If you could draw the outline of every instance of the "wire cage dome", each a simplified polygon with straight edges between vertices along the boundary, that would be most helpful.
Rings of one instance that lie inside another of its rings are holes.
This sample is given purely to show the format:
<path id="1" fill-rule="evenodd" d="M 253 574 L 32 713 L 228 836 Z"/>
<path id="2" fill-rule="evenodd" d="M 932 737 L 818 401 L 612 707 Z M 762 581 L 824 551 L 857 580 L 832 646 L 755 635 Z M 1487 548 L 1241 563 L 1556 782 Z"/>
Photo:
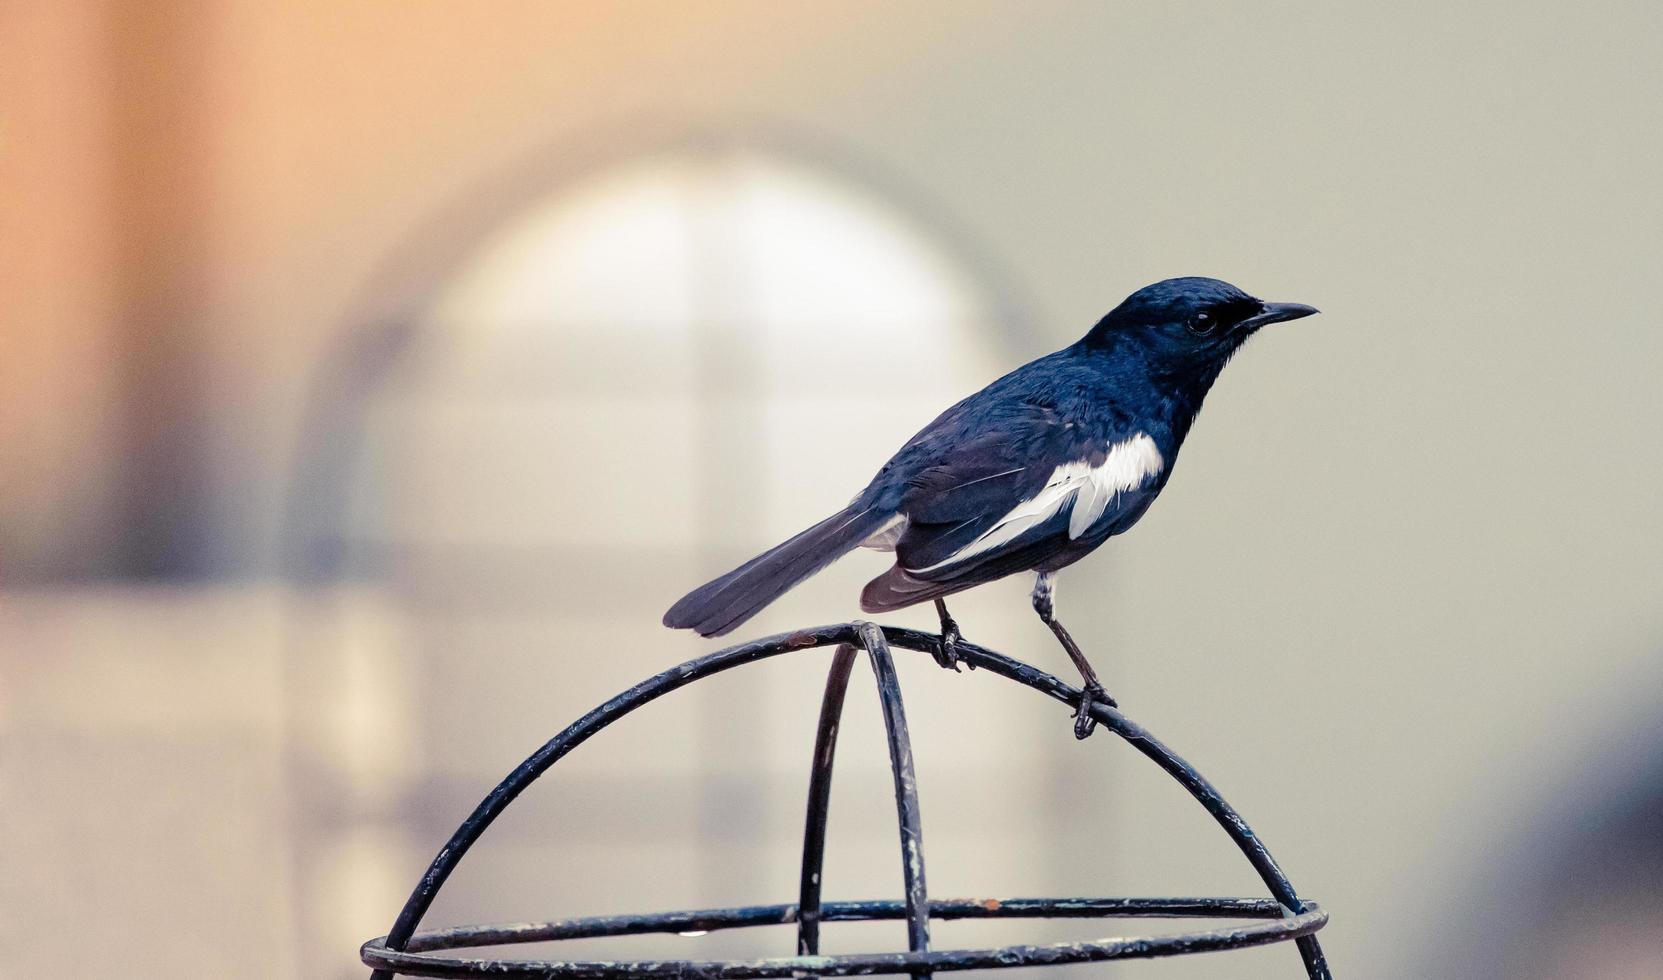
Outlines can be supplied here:
<path id="1" fill-rule="evenodd" d="M 911 743 L 892 648 L 934 653 L 940 640 L 920 631 L 853 622 L 786 633 L 723 649 L 662 672 L 601 704 L 542 746 L 494 788 L 445 843 L 413 891 L 387 935 L 365 942 L 360 955 L 375 980 L 401 976 L 449 977 L 591 978 L 677 977 L 697 980 L 902 974 L 923 978 L 939 971 L 1047 966 L 1236 950 L 1279 942 L 1294 941 L 1309 979 L 1332 977 L 1315 933 L 1328 922 L 1322 908 L 1301 898 L 1253 829 L 1197 770 L 1117 709 L 1092 702 L 1091 716 L 1176 780 L 1228 834 L 1270 891 L 1270 898 L 1130 898 L 1100 897 L 931 900 L 926 887 L 924 835 Z M 811 760 L 798 897 L 795 903 L 419 930 L 428 909 L 471 847 L 525 789 L 578 746 L 630 713 L 662 696 L 721 672 L 789 653 L 834 648 Z M 876 677 L 892 770 L 899 830 L 903 901 L 821 902 L 833 763 L 845 695 L 858 650 L 865 652 Z M 795 927 L 796 955 L 740 960 L 638 959 L 632 960 L 469 958 L 450 955 L 454 950 L 562 940 L 708 931 L 771 925 Z M 1244 924 L 1171 934 L 979 948 L 931 949 L 931 921 L 974 919 L 1138 918 L 1239 919 Z M 1079 709 L 1082 692 L 1044 671 L 962 640 L 956 649 L 963 662 Z M 905 920 L 907 950 L 823 955 L 819 943 L 823 922 Z"/>

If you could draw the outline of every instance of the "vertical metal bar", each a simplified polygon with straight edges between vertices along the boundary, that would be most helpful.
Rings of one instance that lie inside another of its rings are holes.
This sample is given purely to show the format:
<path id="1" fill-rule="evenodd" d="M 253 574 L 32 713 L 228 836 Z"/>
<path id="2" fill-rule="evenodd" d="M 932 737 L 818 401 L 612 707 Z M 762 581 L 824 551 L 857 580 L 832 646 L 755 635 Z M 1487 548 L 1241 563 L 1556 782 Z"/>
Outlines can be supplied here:
<path id="1" fill-rule="evenodd" d="M 817 955 L 819 951 L 819 931 L 821 911 L 822 876 L 832 774 L 838 732 L 848 683 L 855 657 L 855 650 L 850 644 L 840 644 L 835 650 L 824 691 L 812 761 L 803 848 L 798 907 L 797 955 Z"/>
<path id="2" fill-rule="evenodd" d="M 1296 944 L 1306 968 L 1309 980 L 1332 980 L 1332 974 L 1320 945 L 1312 935 L 1297 938 Z"/>
<path id="3" fill-rule="evenodd" d="M 927 951 L 929 944 L 929 912 L 923 851 L 923 838 L 915 769 L 899 683 L 886 639 L 879 628 L 869 623 L 858 623 L 857 634 L 870 659 L 875 675 L 885 723 L 899 818 L 909 949 L 915 952 Z M 911 972 L 915 980 L 924 980 L 932 975 L 929 970 L 919 969 Z"/>

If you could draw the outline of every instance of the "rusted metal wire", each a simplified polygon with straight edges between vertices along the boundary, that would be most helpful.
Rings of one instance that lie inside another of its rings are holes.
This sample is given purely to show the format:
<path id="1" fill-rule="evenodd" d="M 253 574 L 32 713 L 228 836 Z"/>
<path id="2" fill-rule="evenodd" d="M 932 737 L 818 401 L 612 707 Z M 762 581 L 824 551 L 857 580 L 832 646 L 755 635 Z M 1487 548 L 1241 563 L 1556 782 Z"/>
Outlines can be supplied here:
<path id="1" fill-rule="evenodd" d="M 929 901 L 925 885 L 922 828 L 908 732 L 890 647 L 934 654 L 939 639 L 914 630 L 850 623 L 792 632 L 717 651 L 652 677 L 599 706 L 540 748 L 499 784 L 451 836 L 409 898 L 388 935 L 365 943 L 360 954 L 375 980 L 394 976 L 587 978 L 594 980 L 673 976 L 687 980 L 725 980 L 904 973 L 923 978 L 936 971 L 1048 965 L 1178 955 L 1295 941 L 1310 980 L 1332 978 L 1314 933 L 1328 921 L 1325 911 L 1301 899 L 1254 831 L 1197 770 L 1116 709 L 1093 702 L 1091 715 L 1171 775 L 1212 815 L 1250 862 L 1274 898 L 1096 898 Z M 440 889 L 471 846 L 527 786 L 577 746 L 627 713 L 692 682 L 725 670 L 793 651 L 836 646 L 823 701 L 812 764 L 798 904 L 576 919 L 553 922 L 415 931 Z M 895 782 L 905 901 L 821 903 L 825 833 L 837 731 L 856 648 L 866 651 L 878 683 Z M 749 960 L 641 960 L 619 961 L 463 959 L 433 955 L 441 950 L 566 939 L 722 929 L 763 925 L 796 925 L 798 956 Z M 930 919 L 1144 917 L 1254 918 L 1253 924 L 1159 936 L 977 949 L 929 950 Z M 907 952 L 818 956 L 821 922 L 904 918 L 908 927 Z M 1078 708 L 1081 691 L 1033 667 L 962 640 L 956 646 L 961 660 Z"/>

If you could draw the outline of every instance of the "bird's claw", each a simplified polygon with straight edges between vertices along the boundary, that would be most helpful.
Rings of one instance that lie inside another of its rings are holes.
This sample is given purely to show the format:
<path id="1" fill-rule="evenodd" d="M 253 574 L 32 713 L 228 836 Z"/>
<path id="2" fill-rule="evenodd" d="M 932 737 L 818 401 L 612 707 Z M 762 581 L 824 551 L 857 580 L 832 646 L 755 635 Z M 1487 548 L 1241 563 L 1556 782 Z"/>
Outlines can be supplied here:
<path id="1" fill-rule="evenodd" d="M 1074 734 L 1079 741 L 1090 737 L 1098 723 L 1091 713 L 1091 705 L 1098 704 L 1113 708 L 1118 706 L 1116 701 L 1099 684 L 1088 684 L 1083 688 L 1080 702 L 1074 714 Z"/>
<path id="2" fill-rule="evenodd" d="M 957 650 L 957 645 L 962 636 L 956 624 L 950 620 L 944 624 L 938 641 L 938 645 L 933 657 L 941 667 L 959 672 L 960 659 Z"/>

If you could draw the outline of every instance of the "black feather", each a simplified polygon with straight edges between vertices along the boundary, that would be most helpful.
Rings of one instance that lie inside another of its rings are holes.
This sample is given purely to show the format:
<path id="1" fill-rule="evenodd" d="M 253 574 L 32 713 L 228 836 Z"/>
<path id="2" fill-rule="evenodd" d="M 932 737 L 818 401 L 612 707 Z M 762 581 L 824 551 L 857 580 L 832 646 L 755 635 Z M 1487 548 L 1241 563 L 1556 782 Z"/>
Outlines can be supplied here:
<path id="1" fill-rule="evenodd" d="M 893 511 L 873 506 L 853 505 L 683 597 L 664 615 L 663 624 L 672 628 L 691 628 L 703 636 L 720 636 L 733 630 L 797 584 L 862 543 L 895 516 Z"/>

